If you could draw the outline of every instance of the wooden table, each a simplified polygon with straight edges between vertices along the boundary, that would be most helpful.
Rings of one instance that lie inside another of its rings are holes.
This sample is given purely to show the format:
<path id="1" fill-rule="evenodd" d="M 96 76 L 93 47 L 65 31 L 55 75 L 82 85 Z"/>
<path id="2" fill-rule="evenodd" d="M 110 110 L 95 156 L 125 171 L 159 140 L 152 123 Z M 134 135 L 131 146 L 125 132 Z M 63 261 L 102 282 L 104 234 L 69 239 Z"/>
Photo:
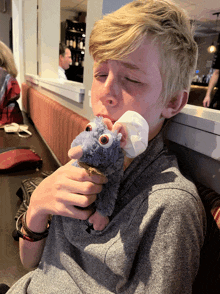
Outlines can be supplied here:
<path id="1" fill-rule="evenodd" d="M 5 283 L 10 286 L 27 272 L 21 264 L 19 256 L 18 246 L 18 242 L 13 240 L 12 233 L 15 228 L 15 222 L 14 217 L 20 204 L 20 201 L 16 194 L 21 184 L 21 181 L 30 177 L 36 177 L 40 175 L 42 171 L 46 172 L 51 171 L 55 171 L 59 166 L 35 128 L 32 122 L 31 122 L 24 113 L 24 123 L 28 125 L 31 132 L 32 136 L 28 138 L 22 138 L 14 133 L 5 133 L 4 129 L 0 129 L 0 149 L 12 147 L 30 147 L 42 158 L 43 162 L 42 168 L 39 170 L 29 170 L 17 172 L 16 173 L 0 174 L 0 241 L 0 283 Z"/>

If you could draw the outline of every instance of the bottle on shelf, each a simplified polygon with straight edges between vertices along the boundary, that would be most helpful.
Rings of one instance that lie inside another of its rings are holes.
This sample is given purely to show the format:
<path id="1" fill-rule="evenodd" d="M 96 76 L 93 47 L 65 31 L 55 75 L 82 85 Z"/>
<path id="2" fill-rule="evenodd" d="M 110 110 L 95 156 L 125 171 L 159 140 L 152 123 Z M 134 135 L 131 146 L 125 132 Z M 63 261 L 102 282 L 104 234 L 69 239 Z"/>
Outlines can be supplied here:
<path id="1" fill-rule="evenodd" d="M 79 43 L 79 49 L 83 49 L 83 38 L 82 37 L 78 39 L 80 40 Z"/>
<path id="2" fill-rule="evenodd" d="M 69 42 L 69 46 L 72 50 L 73 46 L 73 40 L 71 36 Z"/>
<path id="3" fill-rule="evenodd" d="M 81 66 L 84 67 L 84 52 L 82 50 L 81 55 Z"/>
<path id="4" fill-rule="evenodd" d="M 79 57 L 77 53 L 75 55 L 75 66 L 79 66 Z"/>
<path id="5" fill-rule="evenodd" d="M 85 37 L 83 37 L 83 50 L 85 50 Z"/>
<path id="6" fill-rule="evenodd" d="M 73 40 L 73 49 L 76 49 L 76 37 L 74 35 Z"/>

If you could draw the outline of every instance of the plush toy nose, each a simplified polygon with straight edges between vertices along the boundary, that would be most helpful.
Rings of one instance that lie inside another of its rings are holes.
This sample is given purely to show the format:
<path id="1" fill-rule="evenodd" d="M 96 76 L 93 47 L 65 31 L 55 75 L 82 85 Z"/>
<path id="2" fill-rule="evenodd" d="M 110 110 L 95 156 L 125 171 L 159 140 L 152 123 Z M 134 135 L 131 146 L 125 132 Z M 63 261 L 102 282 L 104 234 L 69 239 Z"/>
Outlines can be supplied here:
<path id="1" fill-rule="evenodd" d="M 83 151 L 81 146 L 77 146 L 72 148 L 68 151 L 68 156 L 72 159 L 78 159 L 82 157 L 83 155 Z"/>

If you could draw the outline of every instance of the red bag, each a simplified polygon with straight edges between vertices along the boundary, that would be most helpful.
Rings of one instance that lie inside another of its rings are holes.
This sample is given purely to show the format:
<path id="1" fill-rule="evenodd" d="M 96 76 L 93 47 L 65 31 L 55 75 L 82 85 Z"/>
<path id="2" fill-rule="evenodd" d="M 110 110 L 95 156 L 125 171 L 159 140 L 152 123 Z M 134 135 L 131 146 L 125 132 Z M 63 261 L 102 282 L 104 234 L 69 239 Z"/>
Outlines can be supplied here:
<path id="1" fill-rule="evenodd" d="M 16 148 L 8 150 L 5 151 L 5 150 L 0 153 L 0 173 L 4 173 L 21 171 L 26 170 L 40 168 L 42 167 L 42 160 L 38 154 L 34 151 L 29 148 L 23 147 L 19 147 L 21 148 Z"/>

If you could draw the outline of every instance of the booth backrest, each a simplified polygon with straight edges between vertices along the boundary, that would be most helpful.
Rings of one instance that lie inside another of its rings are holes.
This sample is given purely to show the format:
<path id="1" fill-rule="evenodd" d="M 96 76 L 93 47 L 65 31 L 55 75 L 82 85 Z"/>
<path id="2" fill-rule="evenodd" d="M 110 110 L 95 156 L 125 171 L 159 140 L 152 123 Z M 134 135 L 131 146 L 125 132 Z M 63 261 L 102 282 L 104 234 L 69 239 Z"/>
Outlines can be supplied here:
<path id="1" fill-rule="evenodd" d="M 52 151 L 61 164 L 63 165 L 69 161 L 68 155 L 68 151 L 70 147 L 72 140 L 82 131 L 83 131 L 88 121 L 87 119 L 67 108 L 31 87 L 24 83 L 22 85 L 22 103 L 25 110 L 28 114 L 33 122 L 38 131 Z"/>

